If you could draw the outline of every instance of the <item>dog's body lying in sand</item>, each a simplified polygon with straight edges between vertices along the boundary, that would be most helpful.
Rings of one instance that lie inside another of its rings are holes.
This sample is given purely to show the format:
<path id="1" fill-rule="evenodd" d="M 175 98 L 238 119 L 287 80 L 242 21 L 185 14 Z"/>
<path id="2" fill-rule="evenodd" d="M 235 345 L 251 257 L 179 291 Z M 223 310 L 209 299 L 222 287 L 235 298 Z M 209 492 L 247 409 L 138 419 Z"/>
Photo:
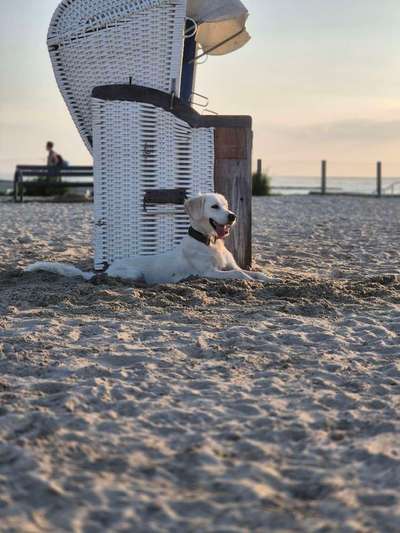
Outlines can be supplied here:
<path id="1" fill-rule="evenodd" d="M 269 281 L 263 273 L 242 270 L 236 263 L 232 255 L 224 246 L 223 239 L 227 237 L 236 220 L 236 215 L 229 211 L 227 201 L 222 195 L 210 193 L 186 201 L 185 208 L 190 218 L 191 224 L 188 235 L 184 238 L 178 247 L 167 253 L 154 256 L 138 256 L 128 259 L 117 260 L 107 269 L 106 274 L 111 277 L 125 278 L 143 282 L 150 285 L 154 284 L 178 282 L 192 276 L 204 277 L 214 279 L 229 279 Z M 53 263 L 41 262 L 30 266 L 25 270 L 30 272 L 41 270 L 71 277 L 79 276 L 89 280 L 96 275 L 92 273 L 83 272 L 72 266 L 60 263 Z"/>

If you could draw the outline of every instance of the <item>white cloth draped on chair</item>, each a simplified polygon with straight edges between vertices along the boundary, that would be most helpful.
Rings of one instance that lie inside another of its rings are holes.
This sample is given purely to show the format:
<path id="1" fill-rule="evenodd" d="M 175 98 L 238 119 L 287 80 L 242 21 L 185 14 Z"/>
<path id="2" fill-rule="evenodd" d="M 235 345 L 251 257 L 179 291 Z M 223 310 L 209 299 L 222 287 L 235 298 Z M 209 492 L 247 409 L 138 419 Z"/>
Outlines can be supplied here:
<path id="1" fill-rule="evenodd" d="M 240 0 L 188 0 L 187 11 L 187 15 L 198 23 L 198 29 L 196 37 L 196 41 L 202 48 L 204 52 L 210 55 L 222 55 L 230 53 L 242 47 L 250 40 L 250 36 L 245 27 L 249 12 Z"/>

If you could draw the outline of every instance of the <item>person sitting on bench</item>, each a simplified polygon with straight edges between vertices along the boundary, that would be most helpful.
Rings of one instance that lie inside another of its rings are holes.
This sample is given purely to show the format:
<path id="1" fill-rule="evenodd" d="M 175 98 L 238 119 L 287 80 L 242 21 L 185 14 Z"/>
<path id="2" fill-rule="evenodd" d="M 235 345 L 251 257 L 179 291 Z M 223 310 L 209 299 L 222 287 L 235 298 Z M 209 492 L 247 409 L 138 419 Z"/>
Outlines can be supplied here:
<path id="1" fill-rule="evenodd" d="M 47 161 L 47 165 L 49 168 L 49 176 L 57 176 L 62 168 L 67 168 L 68 164 L 62 157 L 61 155 L 57 153 L 54 149 L 54 144 L 52 141 L 48 141 L 46 145 L 46 149 L 48 152 Z"/>

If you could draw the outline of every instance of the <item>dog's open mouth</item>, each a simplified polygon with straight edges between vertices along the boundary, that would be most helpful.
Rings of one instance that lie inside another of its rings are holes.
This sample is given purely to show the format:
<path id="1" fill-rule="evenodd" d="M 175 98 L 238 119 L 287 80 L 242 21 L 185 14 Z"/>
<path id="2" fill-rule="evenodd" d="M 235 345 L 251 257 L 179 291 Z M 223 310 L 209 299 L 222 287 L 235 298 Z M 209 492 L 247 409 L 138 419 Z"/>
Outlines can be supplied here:
<path id="1" fill-rule="evenodd" d="M 228 236 L 230 232 L 231 226 L 230 224 L 223 225 L 219 224 L 212 219 L 210 217 L 209 221 L 214 230 L 216 231 L 218 238 L 222 239 Z"/>

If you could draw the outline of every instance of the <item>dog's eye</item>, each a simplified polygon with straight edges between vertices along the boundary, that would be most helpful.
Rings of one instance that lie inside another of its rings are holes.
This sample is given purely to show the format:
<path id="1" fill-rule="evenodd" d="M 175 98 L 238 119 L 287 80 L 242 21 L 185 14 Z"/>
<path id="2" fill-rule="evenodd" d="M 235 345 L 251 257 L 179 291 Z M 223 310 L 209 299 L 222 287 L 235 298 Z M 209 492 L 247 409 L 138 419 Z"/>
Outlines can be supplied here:
<path id="1" fill-rule="evenodd" d="M 210 207 L 213 209 L 220 209 L 220 206 L 218 204 L 216 204 Z"/>

